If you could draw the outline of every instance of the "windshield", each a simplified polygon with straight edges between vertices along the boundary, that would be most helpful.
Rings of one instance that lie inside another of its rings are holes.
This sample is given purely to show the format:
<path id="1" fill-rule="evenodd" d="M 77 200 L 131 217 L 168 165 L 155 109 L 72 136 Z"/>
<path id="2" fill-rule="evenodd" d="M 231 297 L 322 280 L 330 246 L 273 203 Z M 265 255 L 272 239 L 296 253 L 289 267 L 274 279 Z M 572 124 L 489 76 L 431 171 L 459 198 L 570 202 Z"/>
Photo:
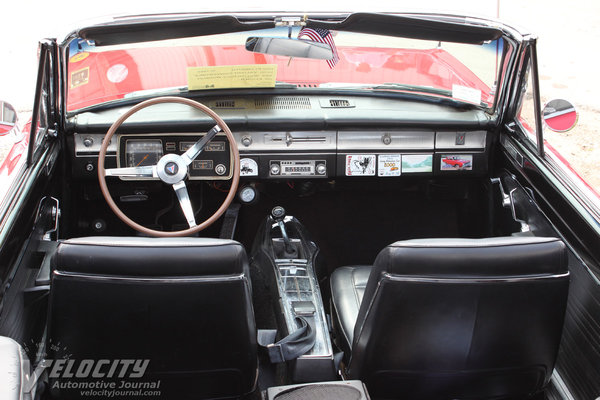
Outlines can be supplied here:
<path id="1" fill-rule="evenodd" d="M 273 29 L 112 46 L 98 46 L 81 39 L 71 41 L 69 49 L 67 110 L 73 111 L 114 100 L 149 95 L 153 93 L 244 87 L 295 87 L 301 90 L 320 90 L 385 91 L 389 93 L 410 92 L 417 95 L 441 97 L 472 104 L 490 110 L 495 104 L 496 89 L 505 43 L 502 38 L 479 45 L 431 41 L 321 29 L 310 31 L 296 27 L 278 27 Z M 301 58 L 250 51 L 246 46 L 248 39 L 262 37 L 290 38 L 323 43 L 332 48 L 331 59 Z M 209 76 L 220 84 L 198 84 L 198 76 L 189 71 L 195 71 L 205 78 Z M 206 76 L 206 67 L 228 67 L 214 70 Z M 232 76 L 241 73 L 242 77 L 232 80 Z M 232 68 L 243 66 L 243 72 Z"/>

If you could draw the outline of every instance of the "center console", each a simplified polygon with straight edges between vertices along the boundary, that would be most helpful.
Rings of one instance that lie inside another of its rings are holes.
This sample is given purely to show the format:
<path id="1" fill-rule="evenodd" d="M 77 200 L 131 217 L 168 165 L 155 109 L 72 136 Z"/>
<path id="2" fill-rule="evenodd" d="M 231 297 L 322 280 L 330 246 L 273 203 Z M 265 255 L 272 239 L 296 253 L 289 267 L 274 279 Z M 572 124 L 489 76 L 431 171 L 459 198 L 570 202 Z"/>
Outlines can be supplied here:
<path id="1" fill-rule="evenodd" d="M 316 273 L 319 249 L 315 243 L 311 241 L 306 230 L 296 218 L 285 215 L 285 209 L 276 206 L 259 231 L 251 256 L 260 266 L 264 274 L 270 277 L 271 292 L 276 299 L 276 315 L 278 320 L 279 336 L 284 337 L 298 330 L 297 317 L 302 317 L 308 322 L 315 333 L 315 343 L 311 350 L 289 362 L 291 377 L 294 382 L 309 382 L 335 380 L 336 374 L 332 346 L 329 334 L 329 329 Z"/>

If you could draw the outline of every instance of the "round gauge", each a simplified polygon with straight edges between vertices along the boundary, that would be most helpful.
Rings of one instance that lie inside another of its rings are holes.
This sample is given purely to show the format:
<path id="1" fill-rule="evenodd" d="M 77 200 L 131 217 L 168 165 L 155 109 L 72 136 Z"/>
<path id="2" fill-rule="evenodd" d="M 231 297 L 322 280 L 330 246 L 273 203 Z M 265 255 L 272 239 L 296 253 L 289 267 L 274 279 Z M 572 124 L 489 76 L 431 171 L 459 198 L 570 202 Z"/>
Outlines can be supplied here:
<path id="1" fill-rule="evenodd" d="M 240 161 L 240 176 L 258 176 L 258 166 L 257 162 L 253 159 L 249 158 L 242 158 Z"/>
<path id="2" fill-rule="evenodd" d="M 255 189 L 251 186 L 246 186 L 242 188 L 241 188 L 238 195 L 239 195 L 240 200 L 244 203 L 249 203 L 253 202 L 256 198 L 257 194 Z"/>
<path id="3" fill-rule="evenodd" d="M 155 140 L 131 139 L 126 141 L 125 151 L 126 153 L 126 161 L 127 167 L 147 166 L 156 165 L 159 160 L 163 155 L 163 149 L 162 142 L 159 138 Z"/>

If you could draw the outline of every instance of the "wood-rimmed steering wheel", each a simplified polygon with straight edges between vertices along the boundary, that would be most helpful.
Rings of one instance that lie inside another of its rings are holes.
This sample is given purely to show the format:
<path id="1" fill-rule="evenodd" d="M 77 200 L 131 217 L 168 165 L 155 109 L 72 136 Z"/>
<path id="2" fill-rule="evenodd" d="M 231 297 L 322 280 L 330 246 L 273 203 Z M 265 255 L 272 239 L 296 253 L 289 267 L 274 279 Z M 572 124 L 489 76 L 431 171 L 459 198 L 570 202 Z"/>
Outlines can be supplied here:
<path id="1" fill-rule="evenodd" d="M 135 230 L 148 235 L 160 237 L 173 237 L 190 235 L 205 229 L 216 221 L 227 209 L 235 196 L 239 181 L 240 171 L 240 157 L 235 139 L 229 127 L 216 113 L 203 104 L 190 99 L 178 97 L 159 97 L 142 102 L 134 106 L 115 121 L 108 131 L 102 143 L 98 160 L 98 177 L 101 191 L 106 201 L 114 213 L 124 222 Z M 208 115 L 213 119 L 216 125 L 181 155 L 172 153 L 163 155 L 156 165 L 105 169 L 105 159 L 108 146 L 117 129 L 133 114 L 147 107 L 162 103 L 178 103 L 188 105 Z M 188 229 L 176 231 L 162 231 L 150 229 L 139 224 L 127 217 L 119 208 L 111 196 L 106 181 L 106 176 L 129 177 L 151 177 L 156 178 L 173 187 L 184 215 L 189 225 Z M 231 186 L 224 201 L 214 214 L 201 223 L 197 225 L 185 181 L 188 176 L 189 167 L 200 154 L 208 143 L 221 131 L 225 133 L 230 144 L 230 165 L 232 169 Z"/>

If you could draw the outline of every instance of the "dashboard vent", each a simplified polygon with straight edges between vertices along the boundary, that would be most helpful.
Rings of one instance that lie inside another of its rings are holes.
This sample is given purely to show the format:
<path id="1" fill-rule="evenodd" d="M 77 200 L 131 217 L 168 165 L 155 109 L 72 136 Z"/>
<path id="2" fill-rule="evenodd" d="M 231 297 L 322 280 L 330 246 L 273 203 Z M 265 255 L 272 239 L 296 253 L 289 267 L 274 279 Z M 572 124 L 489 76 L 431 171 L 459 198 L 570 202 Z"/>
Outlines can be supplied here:
<path id="1" fill-rule="evenodd" d="M 212 108 L 221 109 L 236 108 L 236 105 L 235 100 L 219 100 L 214 102 L 214 107 Z"/>
<path id="2" fill-rule="evenodd" d="M 354 108 L 355 106 L 354 102 L 350 100 L 346 99 L 320 99 L 320 104 L 322 108 Z"/>
<path id="3" fill-rule="evenodd" d="M 348 100 L 342 99 L 330 99 L 330 106 L 333 107 L 350 107 L 350 103 Z"/>
<path id="4" fill-rule="evenodd" d="M 255 99 L 255 108 L 258 109 L 311 109 L 311 103 L 309 97 L 275 97 L 273 98 L 259 99 Z"/>

